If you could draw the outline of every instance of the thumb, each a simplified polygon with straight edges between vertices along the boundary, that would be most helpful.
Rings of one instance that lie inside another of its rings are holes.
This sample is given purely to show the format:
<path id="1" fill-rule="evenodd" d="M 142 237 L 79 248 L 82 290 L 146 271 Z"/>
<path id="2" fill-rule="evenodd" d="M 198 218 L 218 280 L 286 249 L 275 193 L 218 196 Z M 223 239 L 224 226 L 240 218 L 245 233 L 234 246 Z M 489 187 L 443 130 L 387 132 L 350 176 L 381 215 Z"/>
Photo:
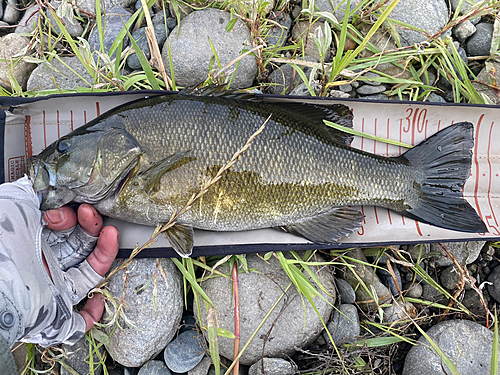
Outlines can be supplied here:
<path id="1" fill-rule="evenodd" d="M 95 293 L 92 297 L 88 299 L 83 309 L 79 313 L 84 319 L 86 324 L 86 328 L 85 332 L 88 332 L 95 324 L 97 322 L 101 319 L 104 309 L 104 302 L 101 298 L 101 294 Z"/>

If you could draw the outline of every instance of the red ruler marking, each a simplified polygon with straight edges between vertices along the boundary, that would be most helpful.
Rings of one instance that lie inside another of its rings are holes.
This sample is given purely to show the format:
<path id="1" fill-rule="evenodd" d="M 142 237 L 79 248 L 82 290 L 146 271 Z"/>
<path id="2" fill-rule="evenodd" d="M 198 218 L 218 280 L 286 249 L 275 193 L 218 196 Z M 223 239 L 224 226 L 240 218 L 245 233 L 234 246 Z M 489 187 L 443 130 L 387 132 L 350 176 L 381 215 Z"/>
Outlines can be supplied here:
<path id="1" fill-rule="evenodd" d="M 57 117 L 56 116 L 57 120 L 57 126 L 58 140 L 60 137 L 60 123 L 59 114 L 59 110 L 56 111 Z"/>
<path id="2" fill-rule="evenodd" d="M 482 114 L 479 119 L 477 124 L 476 135 L 476 141 L 474 147 L 474 155 L 476 155 L 476 158 L 474 158 L 474 161 L 476 169 L 475 174 L 476 172 L 475 181 L 474 196 L 476 207 L 477 212 L 480 217 L 484 221 L 479 204 L 478 197 L 479 182 L 480 176 L 479 163 L 477 157 L 478 153 L 479 135 L 480 128 L 482 124 L 482 121 L 485 115 L 483 114 Z"/>
<path id="3" fill-rule="evenodd" d="M 32 156 L 33 156 L 32 138 L 30 125 L 31 123 L 31 117 L 32 116 L 29 115 L 25 116 L 25 153 L 28 158 Z"/>

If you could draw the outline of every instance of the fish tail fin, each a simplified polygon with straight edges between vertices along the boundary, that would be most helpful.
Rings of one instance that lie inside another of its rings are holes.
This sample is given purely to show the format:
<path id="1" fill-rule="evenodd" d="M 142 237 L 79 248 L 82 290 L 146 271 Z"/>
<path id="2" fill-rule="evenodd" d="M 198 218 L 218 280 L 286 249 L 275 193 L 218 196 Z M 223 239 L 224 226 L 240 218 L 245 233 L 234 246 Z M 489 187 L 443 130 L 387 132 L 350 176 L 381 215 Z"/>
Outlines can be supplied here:
<path id="1" fill-rule="evenodd" d="M 463 197 L 463 187 L 470 174 L 472 158 L 472 150 L 474 143 L 474 132 L 473 125 L 468 122 L 459 122 L 442 130 L 400 156 L 424 174 L 422 180 L 414 185 L 417 196 L 410 208 L 406 210 L 402 214 L 422 222 L 457 231 L 484 233 L 488 231 L 486 226 L 474 209 Z"/>

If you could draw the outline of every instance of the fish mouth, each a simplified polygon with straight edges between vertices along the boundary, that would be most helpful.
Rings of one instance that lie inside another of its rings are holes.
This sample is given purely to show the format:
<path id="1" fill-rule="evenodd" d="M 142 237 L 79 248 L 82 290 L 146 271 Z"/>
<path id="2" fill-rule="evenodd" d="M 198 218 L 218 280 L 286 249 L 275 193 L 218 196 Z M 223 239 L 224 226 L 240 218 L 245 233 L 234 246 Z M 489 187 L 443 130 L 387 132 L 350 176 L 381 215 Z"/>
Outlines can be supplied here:
<path id="1" fill-rule="evenodd" d="M 48 195 L 50 191 L 54 190 L 54 188 L 51 184 L 51 174 L 49 170 L 45 164 L 39 159 L 32 157 L 28 159 L 28 169 L 27 167 L 28 176 L 32 183 L 33 189 L 37 195 L 39 200 L 40 205 L 43 206 L 43 203 Z"/>

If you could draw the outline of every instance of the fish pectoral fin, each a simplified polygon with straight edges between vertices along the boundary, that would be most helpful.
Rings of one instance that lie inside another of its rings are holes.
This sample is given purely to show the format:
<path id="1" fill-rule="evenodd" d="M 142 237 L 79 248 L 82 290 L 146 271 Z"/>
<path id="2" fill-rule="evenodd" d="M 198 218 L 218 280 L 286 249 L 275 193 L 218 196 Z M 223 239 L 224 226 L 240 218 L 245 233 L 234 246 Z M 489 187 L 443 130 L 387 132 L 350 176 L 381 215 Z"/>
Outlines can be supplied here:
<path id="1" fill-rule="evenodd" d="M 300 223 L 287 225 L 280 228 L 292 233 L 298 234 L 315 243 L 328 244 L 337 242 L 341 237 L 345 237 L 361 227 L 364 216 L 360 211 L 348 208 L 342 207 L 319 215 Z"/>
<path id="2" fill-rule="evenodd" d="M 186 158 L 190 150 L 187 151 L 183 151 L 177 152 L 162 159 L 154 163 L 150 167 L 143 171 L 139 173 L 139 177 L 143 178 L 145 181 L 145 188 L 148 194 L 153 194 L 159 190 L 161 177 L 166 173 L 187 163 L 191 162 L 195 158 Z"/>
<path id="3" fill-rule="evenodd" d="M 192 253 L 193 248 L 194 244 L 194 231 L 192 226 L 183 224 L 175 224 L 163 233 L 166 238 L 169 242 L 173 248 L 180 256 L 184 258 L 188 258 Z"/>

